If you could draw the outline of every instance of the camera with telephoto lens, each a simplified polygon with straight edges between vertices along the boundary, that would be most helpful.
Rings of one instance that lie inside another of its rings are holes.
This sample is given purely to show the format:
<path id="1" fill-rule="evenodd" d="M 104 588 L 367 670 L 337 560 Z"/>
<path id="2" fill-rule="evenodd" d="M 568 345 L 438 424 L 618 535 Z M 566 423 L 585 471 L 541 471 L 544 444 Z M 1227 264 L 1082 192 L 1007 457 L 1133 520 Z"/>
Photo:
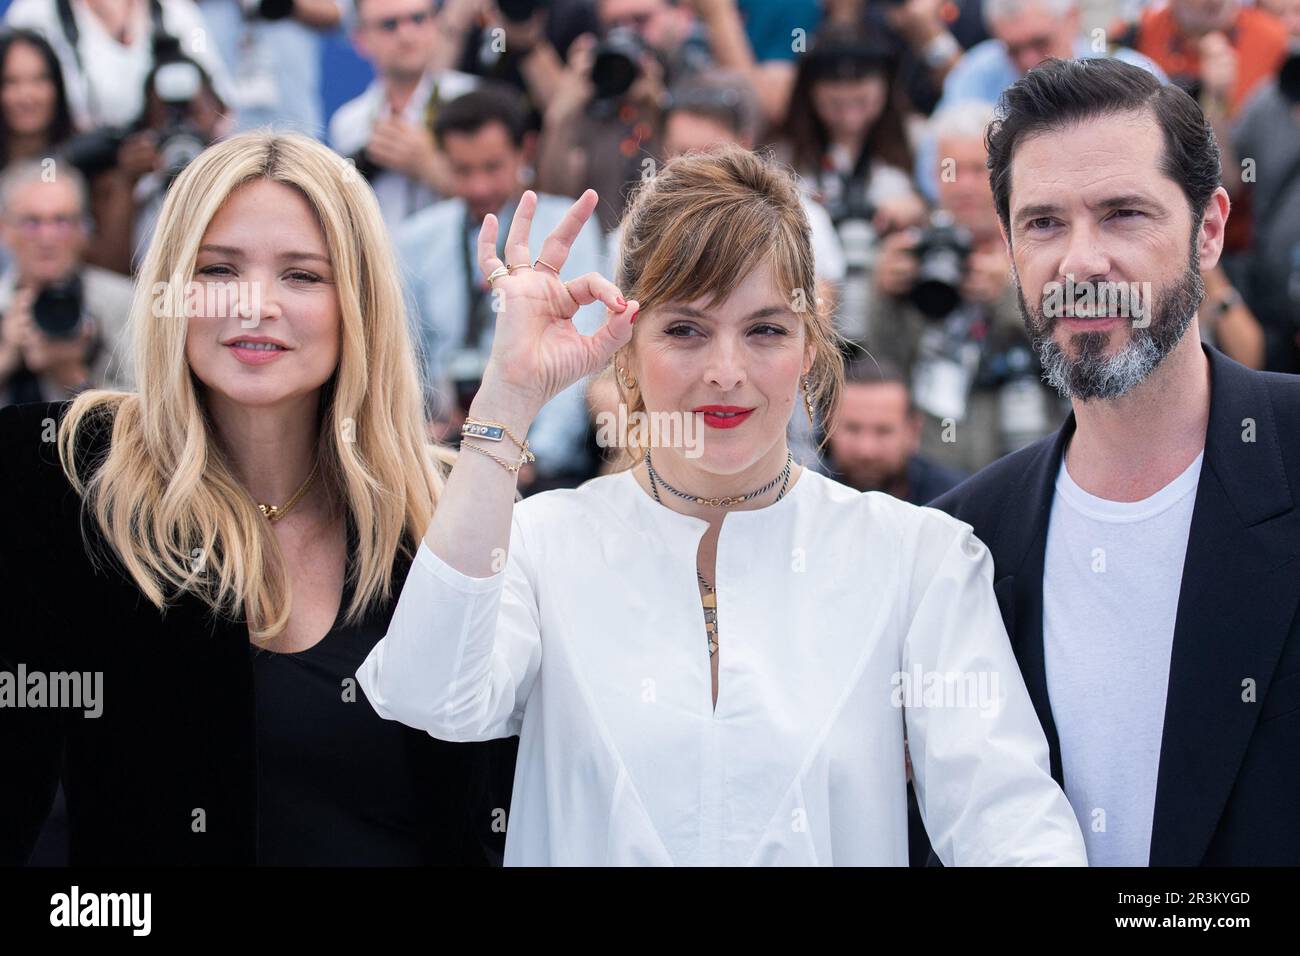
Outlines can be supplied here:
<path id="1" fill-rule="evenodd" d="M 80 275 L 74 272 L 70 277 L 60 282 L 43 287 L 33 302 L 32 311 L 33 322 L 45 336 L 56 339 L 75 339 L 80 329 L 83 311 L 83 294 Z"/>
<path id="2" fill-rule="evenodd" d="M 836 311 L 837 324 L 842 335 L 850 341 L 863 342 L 867 339 L 871 311 L 872 277 L 877 256 L 877 235 L 873 223 L 876 208 L 868 199 L 865 190 L 850 182 L 848 189 L 838 190 L 828 195 L 825 205 L 837 234 L 844 257 L 845 273 L 841 284 L 839 305 Z"/>
<path id="3" fill-rule="evenodd" d="M 946 317 L 961 303 L 961 289 L 973 243 L 969 231 L 957 224 L 947 214 L 937 213 L 923 231 L 920 238 L 912 251 L 918 262 L 916 278 L 907 298 L 926 318 L 936 320 Z"/>
<path id="4" fill-rule="evenodd" d="M 595 88 L 594 97 L 598 100 L 610 100 L 618 98 L 628 91 L 641 74 L 640 60 L 642 55 L 648 48 L 645 42 L 637 31 L 630 27 L 615 27 L 605 33 L 594 48 L 591 79 Z"/>
<path id="5" fill-rule="evenodd" d="M 163 127 L 158 133 L 159 150 L 163 179 L 168 187 L 184 168 L 206 148 L 207 139 L 188 119 L 189 104 L 201 93 L 203 80 L 199 67 L 190 60 L 182 59 L 160 65 L 156 69 L 153 84 L 154 92 L 163 104 L 166 118 Z"/>

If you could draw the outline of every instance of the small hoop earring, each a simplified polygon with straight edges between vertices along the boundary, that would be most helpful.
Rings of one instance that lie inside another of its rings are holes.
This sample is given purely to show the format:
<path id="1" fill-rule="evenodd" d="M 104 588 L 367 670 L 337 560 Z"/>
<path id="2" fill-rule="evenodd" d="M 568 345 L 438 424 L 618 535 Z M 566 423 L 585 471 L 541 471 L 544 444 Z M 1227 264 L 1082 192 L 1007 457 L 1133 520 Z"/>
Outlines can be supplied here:
<path id="1" fill-rule="evenodd" d="M 805 406 L 809 419 L 810 423 L 814 428 L 816 427 L 814 403 L 810 394 L 810 376 L 805 376 L 802 381 L 804 396 Z"/>
<path id="2" fill-rule="evenodd" d="M 636 387 L 636 381 L 634 377 L 630 377 L 630 381 L 625 379 L 626 373 L 626 369 L 622 366 L 618 366 L 616 372 L 620 384 L 629 392 Z"/>

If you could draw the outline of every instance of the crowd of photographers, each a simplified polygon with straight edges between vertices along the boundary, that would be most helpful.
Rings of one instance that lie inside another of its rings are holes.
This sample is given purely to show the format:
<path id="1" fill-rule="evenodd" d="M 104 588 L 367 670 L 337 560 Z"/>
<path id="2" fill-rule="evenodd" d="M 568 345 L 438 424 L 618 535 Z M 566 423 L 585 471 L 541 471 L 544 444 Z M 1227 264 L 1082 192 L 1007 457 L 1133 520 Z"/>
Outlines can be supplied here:
<path id="1" fill-rule="evenodd" d="M 170 182 L 205 145 L 233 132 L 268 124 L 321 137 L 370 181 L 401 258 L 426 379 L 431 435 L 455 435 L 491 346 L 495 312 L 471 246 L 487 212 L 507 226 L 524 188 L 540 193 L 533 235 L 545 235 L 582 190 L 596 188 L 601 203 L 569 257 L 564 278 L 595 270 L 613 276 L 619 223 L 630 189 L 677 154 L 726 140 L 773 152 L 801 175 L 817 266 L 816 291 L 852 345 L 840 427 L 819 453 L 819 430 L 796 418 L 791 439 L 807 461 L 848 483 L 924 502 L 971 471 L 1056 429 L 1069 407 L 1041 382 L 1035 349 L 1026 337 L 987 179 L 983 135 L 1000 91 L 1045 57 L 1121 56 L 1194 93 L 1219 134 L 1233 210 L 1225 263 L 1207 273 L 1202 332 L 1231 357 L 1256 368 L 1300 372 L 1300 56 L 1300 0 L 1171 0 L 1160 4 L 1099 0 L 260 0 L 16 0 L 7 7 L 0 53 L 0 404 L 65 398 L 87 387 L 132 385 L 122 343 L 133 275 Z M 612 464 L 612 453 L 597 446 L 593 417 L 612 411 L 598 382 L 560 394 L 539 416 L 529 437 L 539 459 L 522 480 L 527 492 L 575 484 Z M 374 72 L 370 85 L 327 117 L 322 106 L 322 42 L 340 29 Z M 580 310 L 576 324 L 591 332 L 602 315 L 594 305 Z"/>

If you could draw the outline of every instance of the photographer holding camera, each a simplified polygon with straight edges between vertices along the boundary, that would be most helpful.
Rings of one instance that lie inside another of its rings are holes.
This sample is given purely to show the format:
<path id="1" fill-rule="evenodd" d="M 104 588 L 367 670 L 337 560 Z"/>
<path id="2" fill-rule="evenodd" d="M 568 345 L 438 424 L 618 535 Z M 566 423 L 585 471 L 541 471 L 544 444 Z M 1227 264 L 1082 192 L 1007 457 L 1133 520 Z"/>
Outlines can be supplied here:
<path id="1" fill-rule="evenodd" d="M 933 116 L 927 133 L 938 155 L 939 205 L 927 226 L 891 232 L 880 241 L 874 264 L 875 294 L 867 343 L 868 351 L 910 370 L 913 400 L 924 414 L 921 451 L 937 463 L 972 472 L 1052 431 L 1064 416 L 1060 401 L 1040 380 L 1038 362 L 1021 323 L 1008 259 L 998 229 L 995 207 L 985 168 L 984 131 L 993 114 L 991 104 L 966 101 Z"/>
<path id="2" fill-rule="evenodd" d="M 434 142 L 433 130 L 440 106 L 477 86 L 477 78 L 454 70 L 438 68 L 442 21 L 449 13 L 439 11 L 431 0 L 356 0 L 352 44 L 375 69 L 375 79 L 359 96 L 341 106 L 329 120 L 329 142 L 337 153 L 352 160 L 373 188 L 389 229 L 446 195 L 449 177 L 445 158 Z"/>
<path id="3" fill-rule="evenodd" d="M 440 20 L 445 50 L 441 65 L 457 68 L 479 77 L 508 83 L 526 92 L 533 108 L 540 113 L 560 85 L 565 67 L 564 55 L 577 36 L 598 31 L 593 0 L 446 0 Z"/>
<path id="4" fill-rule="evenodd" d="M 167 192 L 173 180 L 202 150 L 230 132 L 230 119 L 206 72 L 174 46 L 160 53 L 159 59 L 145 80 L 142 115 L 127 128 L 107 127 L 71 140 L 64 148 L 63 156 L 91 182 L 91 198 L 97 231 L 95 261 L 124 274 L 131 275 L 138 255 L 142 255 Z"/>
<path id="5" fill-rule="evenodd" d="M 86 184 L 74 168 L 60 167 L 51 180 L 40 161 L 26 160 L 13 163 L 0 180 L 0 234 L 13 259 L 0 278 L 0 406 L 35 401 L 61 401 L 88 387 L 115 387 L 128 385 L 128 374 L 119 345 L 132 293 L 130 281 L 84 262 L 83 257 L 87 237 Z"/>
<path id="6" fill-rule="evenodd" d="M 225 65 L 208 39 L 208 26 L 194 0 L 15 0 L 4 17 L 9 26 L 30 28 L 46 37 L 58 55 L 75 122 L 80 131 L 88 132 L 104 126 L 123 127 L 133 122 L 143 109 L 144 80 L 161 60 L 159 53 L 178 44 L 183 54 L 203 66 L 222 102 L 232 103 L 230 79 Z"/>
<path id="7" fill-rule="evenodd" d="M 576 196 L 591 187 L 602 197 L 596 212 L 602 228 L 608 232 L 619 222 L 632 184 L 641 180 L 664 156 L 659 134 L 668 88 L 711 68 L 714 58 L 711 46 L 718 38 L 706 33 L 688 4 L 659 0 L 597 0 L 595 5 L 600 27 L 599 35 L 585 34 L 572 42 L 561 83 L 546 105 L 538 166 L 539 185 L 551 193 Z"/>

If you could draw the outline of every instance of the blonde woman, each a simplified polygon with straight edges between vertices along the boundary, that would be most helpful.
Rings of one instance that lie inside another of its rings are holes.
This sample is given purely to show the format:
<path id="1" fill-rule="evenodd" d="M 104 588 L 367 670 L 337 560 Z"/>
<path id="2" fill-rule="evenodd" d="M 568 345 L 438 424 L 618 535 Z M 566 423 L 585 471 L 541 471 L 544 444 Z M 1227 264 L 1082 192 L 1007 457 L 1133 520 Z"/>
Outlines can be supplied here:
<path id="1" fill-rule="evenodd" d="M 534 194 L 525 193 L 499 262 L 493 216 L 479 234 L 479 261 L 504 298 L 489 366 L 462 435 L 461 450 L 384 637 L 358 673 L 376 711 L 449 740 L 474 741 L 521 734 L 505 851 L 507 864 L 897 864 L 908 862 L 904 743 L 907 735 L 919 803 L 936 851 L 945 864 L 1084 864 L 1083 841 L 1069 803 L 1049 774 L 1047 746 L 1007 640 L 991 584 L 992 560 L 966 524 L 878 493 L 861 494 L 792 462 L 785 440 L 790 416 L 832 407 L 843 372 L 829 318 L 817 306 L 808 226 L 792 176 L 738 146 L 676 159 L 640 188 L 624 222 L 617 285 L 594 273 L 560 283 L 566 248 L 597 203 L 587 191 L 533 256 L 529 233 Z M 637 412 L 700 424 L 703 437 L 632 446 L 633 468 L 515 503 L 515 481 L 533 414 L 559 388 L 612 365 L 636 440 L 645 438 Z M 567 321 L 579 306 L 598 299 L 609 309 L 606 324 L 589 338 Z"/>
<path id="2" fill-rule="evenodd" d="M 0 734 L 6 765 L 0 790 L 0 855 L 9 863 L 27 858 L 60 774 L 66 792 L 72 863 L 249 863 L 394 864 L 485 861 L 493 808 L 472 803 L 485 786 L 485 748 L 446 744 L 377 718 L 351 676 L 384 630 L 419 539 L 443 487 L 442 464 L 425 437 L 417 371 L 394 260 L 372 192 L 334 153 L 306 137 L 259 132 L 236 136 L 202 153 L 172 185 L 143 265 L 128 322 L 139 392 L 86 391 L 70 403 L 9 407 L 0 412 L 0 464 L 5 492 L 0 519 L 0 603 L 8 617 L 0 639 L 0 670 L 25 674 L 26 708 L 6 711 Z M 77 698 L 32 704 L 34 674 L 51 689 L 58 674 L 77 675 Z"/>

